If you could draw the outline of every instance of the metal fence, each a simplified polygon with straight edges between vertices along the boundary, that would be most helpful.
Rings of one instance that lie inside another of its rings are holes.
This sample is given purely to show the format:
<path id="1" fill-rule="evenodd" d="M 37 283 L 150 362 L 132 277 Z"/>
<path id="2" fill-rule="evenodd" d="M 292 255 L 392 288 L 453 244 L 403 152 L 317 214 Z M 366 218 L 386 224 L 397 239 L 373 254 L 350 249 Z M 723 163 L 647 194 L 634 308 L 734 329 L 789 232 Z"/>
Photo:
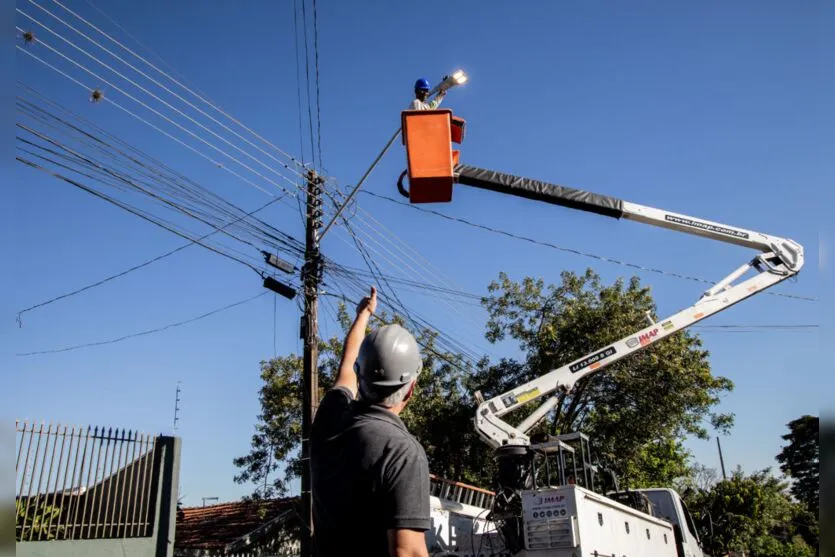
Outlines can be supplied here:
<path id="1" fill-rule="evenodd" d="M 17 541 L 103 539 L 147 537 L 152 535 L 157 491 L 159 462 L 156 437 L 124 429 L 29 423 L 16 421 L 17 460 L 16 465 L 16 537 Z"/>

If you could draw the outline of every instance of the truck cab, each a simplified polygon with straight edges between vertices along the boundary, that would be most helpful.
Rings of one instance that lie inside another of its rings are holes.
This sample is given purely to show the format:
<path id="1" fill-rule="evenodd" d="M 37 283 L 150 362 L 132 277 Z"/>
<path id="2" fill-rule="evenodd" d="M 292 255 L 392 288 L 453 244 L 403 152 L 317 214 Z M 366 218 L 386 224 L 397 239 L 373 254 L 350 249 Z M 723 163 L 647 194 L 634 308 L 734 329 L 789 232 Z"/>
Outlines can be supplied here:
<path id="1" fill-rule="evenodd" d="M 671 523 L 676 533 L 676 540 L 679 550 L 679 557 L 705 557 L 696 527 L 692 517 L 686 505 L 675 490 L 664 488 L 650 488 L 631 491 L 608 492 L 606 496 L 616 500 L 623 501 L 630 499 L 632 495 L 636 493 L 644 496 L 647 501 L 651 515 Z"/>

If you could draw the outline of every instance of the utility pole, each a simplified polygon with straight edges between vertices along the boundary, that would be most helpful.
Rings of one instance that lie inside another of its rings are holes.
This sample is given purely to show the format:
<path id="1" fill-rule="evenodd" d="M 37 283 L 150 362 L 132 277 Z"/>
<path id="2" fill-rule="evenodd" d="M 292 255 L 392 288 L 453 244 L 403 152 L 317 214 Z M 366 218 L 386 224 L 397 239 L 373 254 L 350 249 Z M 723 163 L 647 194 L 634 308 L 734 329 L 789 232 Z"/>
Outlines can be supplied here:
<path id="1" fill-rule="evenodd" d="M 321 227 L 322 207 L 321 197 L 323 180 L 312 170 L 308 172 L 307 183 L 305 262 L 302 271 L 303 277 L 305 307 L 301 323 L 301 337 L 304 343 L 303 358 L 302 455 L 303 468 L 301 482 L 302 516 L 303 526 L 301 530 L 301 557 L 308 557 L 312 555 L 312 536 L 313 532 L 312 509 L 312 494 L 310 462 L 310 435 L 311 427 L 319 401 L 318 396 L 318 301 L 319 287 L 322 277 L 321 259 L 319 249 L 319 231 Z"/>
<path id="2" fill-rule="evenodd" d="M 718 434 L 716 438 L 717 442 L 717 445 L 718 449 L 723 480 L 727 480 L 725 466 L 719 436 Z"/>

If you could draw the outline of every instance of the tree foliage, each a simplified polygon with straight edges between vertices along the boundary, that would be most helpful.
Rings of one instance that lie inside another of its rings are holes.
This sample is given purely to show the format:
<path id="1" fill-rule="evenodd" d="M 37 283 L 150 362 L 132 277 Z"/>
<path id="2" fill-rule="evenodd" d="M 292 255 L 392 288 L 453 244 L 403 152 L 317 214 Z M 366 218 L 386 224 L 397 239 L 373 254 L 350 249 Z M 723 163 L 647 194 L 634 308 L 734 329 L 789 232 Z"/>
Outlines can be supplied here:
<path id="1" fill-rule="evenodd" d="M 596 454 L 633 487 L 651 484 L 666 484 L 685 473 L 688 456 L 680 441 L 686 434 L 707 437 L 706 420 L 721 430 L 730 429 L 733 416 L 710 413 L 720 396 L 733 388 L 730 380 L 712 375 L 707 352 L 701 348 L 701 341 L 687 332 L 678 332 L 637 353 L 608 366 L 605 370 L 580 380 L 571 392 L 561 395 L 556 409 L 540 427 L 540 432 L 554 434 L 581 431 L 591 436 Z M 545 286 L 544 281 L 527 278 L 515 283 L 504 272 L 489 287 L 492 294 L 486 303 L 490 318 L 487 327 L 488 340 L 495 342 L 509 338 L 517 341 L 524 354 L 524 361 L 507 360 L 492 365 L 486 372 L 484 390 L 496 394 L 569 363 L 645 327 L 648 315 L 657 320 L 656 306 L 649 290 L 634 276 L 628 283 L 619 280 L 605 286 L 598 275 L 589 269 L 583 276 L 564 271 L 561 284 Z"/>
<path id="2" fill-rule="evenodd" d="M 746 552 L 753 557 L 811 557 L 814 553 L 815 542 L 807 543 L 810 535 L 816 539 L 816 526 L 814 518 L 801 506 L 791 500 L 787 490 L 787 484 L 771 474 L 767 469 L 747 476 L 739 468 L 726 480 L 719 481 L 705 489 L 686 490 L 684 495 L 689 508 L 700 531 L 700 536 L 708 553 L 721 556 L 731 551 Z"/>
<path id="3" fill-rule="evenodd" d="M 468 373 L 462 356 L 440 351 L 435 344 L 436 332 L 425 330 L 415 335 L 423 347 L 423 372 L 419 377 L 416 395 L 401 415 L 408 428 L 419 438 L 425 448 L 432 473 L 465 481 L 484 483 L 489 479 L 489 456 L 485 447 L 477 438 L 472 426 L 473 402 L 465 384 Z M 291 481 L 300 476 L 300 454 L 302 395 L 302 356 L 292 354 L 261 362 L 261 377 L 264 383 L 259 393 L 260 411 L 249 454 L 233 459 L 239 473 L 234 478 L 237 483 L 249 483 L 254 487 L 250 499 L 267 498 L 287 495 Z M 320 398 L 333 384 L 342 353 L 342 339 L 333 337 L 319 343 L 319 384 Z M 350 320 L 344 306 L 340 306 L 339 319 L 346 333 L 350 325 Z M 401 321 L 398 317 L 388 318 L 384 313 L 381 318 L 387 321 Z"/>
<path id="4" fill-rule="evenodd" d="M 508 339 L 519 344 L 523 358 L 480 361 L 469 366 L 461 355 L 441 352 L 435 342 L 435 331 L 415 331 L 423 350 L 424 366 L 415 395 L 401 417 L 425 448 L 433 474 L 489 487 L 492 479 L 492 451 L 479 439 L 473 427 L 476 390 L 490 398 L 646 326 L 646 311 L 655 317 L 655 305 L 650 292 L 635 279 L 606 285 L 590 270 L 582 276 L 563 272 L 561 284 L 548 286 L 530 277 L 516 283 L 501 273 L 483 302 L 490 315 L 485 334 L 490 343 Z M 595 453 L 633 487 L 650 484 L 666 485 L 687 472 L 688 456 L 681 442 L 686 433 L 705 437 L 707 420 L 725 429 L 732 425 L 732 416 L 711 414 L 711 409 L 732 386 L 728 379 L 712 376 L 707 354 L 698 339 L 686 333 L 677 333 L 579 383 L 573 393 L 562 397 L 557 409 L 540 428 L 549 433 L 583 431 L 592 437 Z M 293 354 L 262 362 L 261 373 L 264 384 L 259 393 L 261 410 L 249 454 L 235 459 L 238 472 L 234 480 L 253 485 L 253 497 L 271 497 L 287 493 L 289 482 L 297 476 L 301 415 L 301 357 Z M 332 338 L 320 342 L 319 394 L 332 385 L 342 348 L 342 339 Z M 347 330 L 349 315 L 341 307 L 340 314 L 343 327 Z"/>
<path id="5" fill-rule="evenodd" d="M 817 515 L 819 511 L 819 488 L 820 484 L 819 473 L 819 418 L 811 415 L 805 415 L 788 423 L 789 433 L 783 435 L 782 439 L 789 442 L 776 457 L 782 471 L 794 480 L 790 491 L 797 499 L 805 504 L 811 513 Z"/>

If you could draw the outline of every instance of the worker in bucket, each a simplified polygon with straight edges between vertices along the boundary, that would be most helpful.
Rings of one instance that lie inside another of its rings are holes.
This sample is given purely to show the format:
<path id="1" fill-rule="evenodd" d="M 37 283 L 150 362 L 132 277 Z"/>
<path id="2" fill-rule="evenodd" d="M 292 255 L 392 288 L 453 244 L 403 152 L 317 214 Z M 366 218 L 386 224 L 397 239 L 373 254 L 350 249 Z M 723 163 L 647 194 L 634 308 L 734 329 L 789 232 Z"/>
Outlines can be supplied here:
<path id="1" fill-rule="evenodd" d="M 410 110 L 434 110 L 440 105 L 446 94 L 446 90 L 441 89 L 433 100 L 427 101 L 431 88 L 429 82 L 426 78 L 421 78 L 416 81 L 414 88 L 415 97 L 412 101 L 409 107 Z"/>
<path id="2" fill-rule="evenodd" d="M 413 396 L 418 376 L 422 369 L 422 358 L 414 337 L 400 325 L 386 325 L 366 335 L 368 321 L 375 311 L 377 300 L 376 289 L 372 287 L 371 293 L 358 304 L 356 316 L 345 340 L 342 358 L 333 388 L 324 395 L 311 428 L 311 466 L 313 509 L 313 553 L 319 557 L 358 555 L 386 557 L 402 556 L 429 557 L 424 534 L 430 527 L 430 492 L 428 463 L 424 449 L 408 431 L 399 415 Z"/>

